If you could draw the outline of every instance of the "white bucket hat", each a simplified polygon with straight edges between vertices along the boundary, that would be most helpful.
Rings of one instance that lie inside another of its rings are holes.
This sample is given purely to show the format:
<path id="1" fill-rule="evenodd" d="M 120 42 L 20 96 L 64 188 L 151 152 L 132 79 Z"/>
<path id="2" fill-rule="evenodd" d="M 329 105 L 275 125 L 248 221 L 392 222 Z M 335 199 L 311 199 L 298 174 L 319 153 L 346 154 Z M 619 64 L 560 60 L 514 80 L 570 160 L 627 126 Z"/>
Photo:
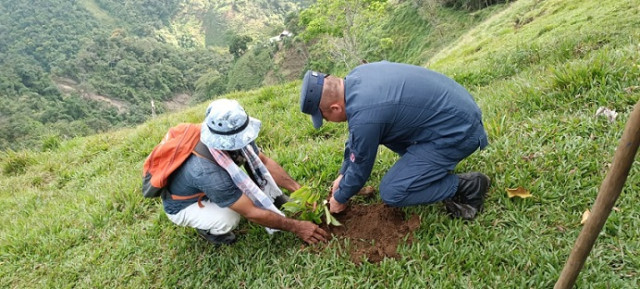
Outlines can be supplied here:
<path id="1" fill-rule="evenodd" d="M 254 118 L 249 117 L 241 105 L 235 100 L 223 99 L 219 99 L 210 103 L 205 114 L 205 119 L 201 127 L 201 140 L 207 147 L 220 150 L 237 150 L 244 147 L 257 138 L 261 126 L 261 122 Z"/>

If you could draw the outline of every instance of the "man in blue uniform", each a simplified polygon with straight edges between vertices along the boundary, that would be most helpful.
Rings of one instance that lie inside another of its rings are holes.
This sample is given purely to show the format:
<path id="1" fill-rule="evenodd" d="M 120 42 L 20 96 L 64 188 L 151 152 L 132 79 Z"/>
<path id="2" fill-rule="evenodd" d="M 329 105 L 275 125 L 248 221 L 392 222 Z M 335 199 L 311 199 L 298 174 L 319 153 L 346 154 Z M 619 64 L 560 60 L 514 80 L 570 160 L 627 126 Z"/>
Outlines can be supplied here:
<path id="1" fill-rule="evenodd" d="M 302 112 L 310 115 L 316 129 L 322 125 L 324 119 L 331 122 L 348 122 L 349 136 L 345 146 L 344 160 L 338 176 L 333 183 L 330 207 L 331 212 L 338 213 L 346 209 L 347 201 L 361 189 L 369 178 L 380 144 L 384 145 L 401 156 L 382 179 L 379 188 L 382 200 L 388 205 L 401 207 L 443 201 L 451 216 L 472 220 L 482 210 L 485 195 L 490 185 L 490 178 L 478 172 L 457 175 L 452 173 L 457 164 L 479 148 L 483 150 L 488 144 L 487 136 L 482 123 L 481 112 L 471 95 L 459 84 L 442 74 L 417 66 L 383 61 L 361 65 L 350 72 L 344 79 L 308 70 L 303 79 L 300 103 Z"/>

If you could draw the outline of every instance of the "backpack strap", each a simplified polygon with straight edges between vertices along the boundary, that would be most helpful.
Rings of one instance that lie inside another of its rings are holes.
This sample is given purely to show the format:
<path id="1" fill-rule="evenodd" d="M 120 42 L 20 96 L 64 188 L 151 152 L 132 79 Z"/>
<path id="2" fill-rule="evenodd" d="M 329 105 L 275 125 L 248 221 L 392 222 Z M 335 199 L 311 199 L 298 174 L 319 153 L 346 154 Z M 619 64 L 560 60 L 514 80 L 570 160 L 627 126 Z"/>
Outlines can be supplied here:
<path id="1" fill-rule="evenodd" d="M 201 158 L 206 159 L 217 164 L 210 151 L 208 147 L 203 143 L 199 141 L 193 150 L 192 153 L 197 156 Z M 246 172 L 254 183 L 258 183 L 249 166 L 248 162 L 245 162 L 244 166 Z M 185 199 L 189 199 L 199 197 L 198 201 L 200 207 L 203 207 L 200 202 L 201 199 L 204 195 L 204 193 L 196 194 L 189 196 L 184 196 Z M 176 200 L 173 195 L 171 195 L 172 199 Z M 199 194 L 203 194 L 200 197 Z M 178 197 L 183 197 L 181 196 L 175 196 Z"/>
<path id="2" fill-rule="evenodd" d="M 172 194 L 170 194 L 170 196 L 172 200 L 189 200 L 197 197 L 198 198 L 197 202 L 199 207 L 202 208 L 204 207 L 201 202 L 203 197 L 207 195 L 203 192 L 201 192 L 192 195 L 184 196 L 180 196 Z"/>
<path id="3" fill-rule="evenodd" d="M 214 159 L 209 149 L 205 144 L 200 141 L 199 141 L 195 147 L 192 153 L 197 156 L 208 160 L 213 162 L 217 164 L 217 163 Z M 249 175 L 249 176 L 253 182 L 257 184 L 259 183 L 254 175 L 252 170 L 250 169 L 248 161 L 244 163 L 245 172 Z"/>
<path id="4" fill-rule="evenodd" d="M 215 162 L 215 161 L 211 153 L 206 145 L 200 141 L 199 141 L 195 147 L 192 153 L 199 157 Z"/>
<path id="5" fill-rule="evenodd" d="M 197 146 L 193 149 L 192 153 L 199 157 L 207 159 L 211 161 L 214 161 L 213 157 L 207 147 L 200 141 L 198 141 Z M 201 209 L 205 206 L 201 203 L 203 197 L 207 196 L 204 192 L 200 192 L 195 194 L 186 196 L 182 196 L 170 194 L 171 200 L 188 200 L 198 198 L 198 205 Z"/>

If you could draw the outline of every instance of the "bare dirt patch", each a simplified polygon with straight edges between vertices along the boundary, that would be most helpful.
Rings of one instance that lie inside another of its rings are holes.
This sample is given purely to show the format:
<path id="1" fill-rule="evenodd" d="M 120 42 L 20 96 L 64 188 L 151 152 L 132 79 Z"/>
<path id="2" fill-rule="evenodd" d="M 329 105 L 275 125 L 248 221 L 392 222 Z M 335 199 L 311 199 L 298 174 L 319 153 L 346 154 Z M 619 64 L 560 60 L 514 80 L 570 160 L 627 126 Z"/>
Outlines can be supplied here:
<path id="1" fill-rule="evenodd" d="M 365 259 L 371 263 L 377 263 L 381 261 L 385 258 L 398 258 L 397 248 L 400 243 L 406 241 L 409 245 L 413 240 L 413 232 L 420 227 L 420 219 L 418 215 L 413 215 L 407 218 L 402 209 L 398 208 L 390 207 L 384 204 L 363 205 L 356 204 L 352 204 L 344 212 L 334 215 L 343 226 L 322 227 L 335 237 L 343 241 L 348 239 L 348 242 L 337 242 L 341 244 L 349 243 L 344 249 L 349 255 L 350 260 L 358 265 Z M 371 188 L 366 188 L 367 194 L 360 193 L 360 195 L 372 195 Z"/>
<path id="2" fill-rule="evenodd" d="M 347 210 L 336 217 L 343 225 L 339 227 L 332 227 L 328 229 L 331 234 L 340 239 L 349 239 L 349 245 L 347 249 L 351 261 L 359 265 L 364 258 L 372 263 L 377 263 L 381 261 L 385 258 L 398 258 L 397 247 L 407 236 L 406 242 L 411 243 L 413 239 L 412 232 L 416 230 L 420 225 L 420 220 L 418 216 L 414 215 L 407 220 L 404 213 L 401 209 L 389 207 L 383 204 L 367 205 L 352 205 Z"/>

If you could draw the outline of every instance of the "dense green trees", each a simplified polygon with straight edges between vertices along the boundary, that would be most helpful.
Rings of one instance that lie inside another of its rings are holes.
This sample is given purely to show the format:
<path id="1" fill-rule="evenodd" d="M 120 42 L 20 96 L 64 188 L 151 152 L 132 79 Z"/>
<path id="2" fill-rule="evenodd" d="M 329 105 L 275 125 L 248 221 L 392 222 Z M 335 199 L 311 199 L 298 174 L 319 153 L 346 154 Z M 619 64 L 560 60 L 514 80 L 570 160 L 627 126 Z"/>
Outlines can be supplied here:
<path id="1" fill-rule="evenodd" d="M 388 46 L 381 27 L 389 6 L 387 0 L 346 0 L 342 1 L 330 0 L 318 0 L 316 4 L 300 13 L 300 22 L 305 29 L 300 36 L 305 42 L 318 41 L 321 45 L 312 45 L 310 52 L 312 61 L 310 67 L 318 70 L 327 71 L 334 69 L 341 70 L 348 70 L 366 59 L 378 58 Z"/>
<path id="2" fill-rule="evenodd" d="M 70 64 L 76 70 L 67 76 L 79 81 L 86 82 L 96 91 L 114 98 L 131 102 L 135 104 L 148 103 L 151 99 L 162 100 L 169 100 L 177 92 L 193 92 L 195 83 L 199 76 L 208 69 L 217 68 L 224 72 L 229 65 L 230 57 L 226 54 L 220 54 L 212 50 L 207 49 L 181 50 L 170 45 L 159 42 L 152 38 L 141 38 L 133 36 L 128 36 L 120 32 L 115 32 L 110 35 L 103 34 L 95 36 Z"/>
<path id="3" fill-rule="evenodd" d="M 85 117 L 93 107 L 97 106 L 96 102 L 84 101 L 77 96 L 64 98 L 52 80 L 50 74 L 62 71 L 61 67 L 71 60 L 77 53 L 92 29 L 95 29 L 98 25 L 87 12 L 74 1 L 50 0 L 52 1 L 0 1 L 0 67 L 0 104 L 2 108 L 0 118 L 0 148 L 18 148 L 24 145 L 33 145 L 46 131 L 45 123 L 68 122 Z M 71 129 L 71 136 L 76 135 L 75 130 Z"/>
<path id="4" fill-rule="evenodd" d="M 156 30 L 171 25 L 171 19 L 179 10 L 181 6 L 187 2 L 187 0 L 123 0 L 119 1 L 107 0 L 94 0 L 98 5 L 112 16 L 120 20 L 120 25 L 125 24 L 128 30 L 139 36 L 154 36 Z"/>
<path id="5" fill-rule="evenodd" d="M 243 55 L 246 51 L 248 47 L 247 44 L 253 40 L 250 36 L 246 35 L 235 35 L 230 38 L 232 39 L 231 40 L 229 46 L 229 51 L 236 59 Z"/>
<path id="6" fill-rule="evenodd" d="M 432 37 L 441 16 L 426 7 L 446 5 L 453 11 L 462 10 L 461 15 L 469 15 L 468 11 L 506 0 L 416 0 L 392 2 L 385 0 L 241 0 L 50 0 L 18 1 L 0 0 L 0 149 L 18 149 L 25 146 L 48 147 L 66 138 L 84 135 L 143 122 L 154 114 L 167 111 L 166 103 L 186 94 L 189 101 L 205 101 L 226 92 L 260 87 L 268 75 L 279 81 L 296 77 L 297 72 L 307 68 L 340 74 L 365 61 L 389 60 L 419 63 L 425 59 L 424 46 L 444 45 L 449 39 Z M 278 43 L 267 43 L 268 38 L 278 35 L 285 28 L 295 36 Z M 452 31 L 461 30 L 465 27 L 448 27 Z M 276 64 L 276 58 L 286 62 Z"/>
<path id="7" fill-rule="evenodd" d="M 266 75 L 272 67 L 272 53 L 276 47 L 271 45 L 258 45 L 238 59 L 228 73 L 227 91 L 233 91 L 253 89 L 261 86 Z"/>
<path id="8" fill-rule="evenodd" d="M 224 0 L 146 0 L 142 1 L 86 0 L 67 1 L 59 0 L 14 1 L 0 0 L 0 78 L 0 149 L 18 149 L 25 146 L 40 146 L 54 138 L 67 138 L 105 131 L 111 128 L 139 123 L 152 116 L 151 100 L 155 100 L 156 113 L 167 111 L 164 103 L 179 95 L 189 95 L 193 101 L 202 101 L 223 93 L 230 87 L 238 90 L 249 86 L 242 84 L 229 86 L 227 74 L 232 67 L 233 57 L 226 48 L 204 47 L 185 32 L 177 32 L 173 21 L 180 20 L 178 16 L 187 5 L 200 5 L 188 19 L 199 19 L 204 24 L 209 16 L 220 14 L 216 9 L 235 2 Z M 263 4 L 280 7 L 280 11 L 289 11 L 297 6 L 290 1 L 265 0 Z M 181 29 L 197 31 L 203 28 L 186 26 Z M 261 3 L 248 2 L 243 4 L 252 7 Z M 238 53 L 245 53 L 248 40 Z M 217 31 L 221 37 L 226 37 L 226 31 Z M 177 41 L 168 41 L 166 37 L 174 37 Z"/>

